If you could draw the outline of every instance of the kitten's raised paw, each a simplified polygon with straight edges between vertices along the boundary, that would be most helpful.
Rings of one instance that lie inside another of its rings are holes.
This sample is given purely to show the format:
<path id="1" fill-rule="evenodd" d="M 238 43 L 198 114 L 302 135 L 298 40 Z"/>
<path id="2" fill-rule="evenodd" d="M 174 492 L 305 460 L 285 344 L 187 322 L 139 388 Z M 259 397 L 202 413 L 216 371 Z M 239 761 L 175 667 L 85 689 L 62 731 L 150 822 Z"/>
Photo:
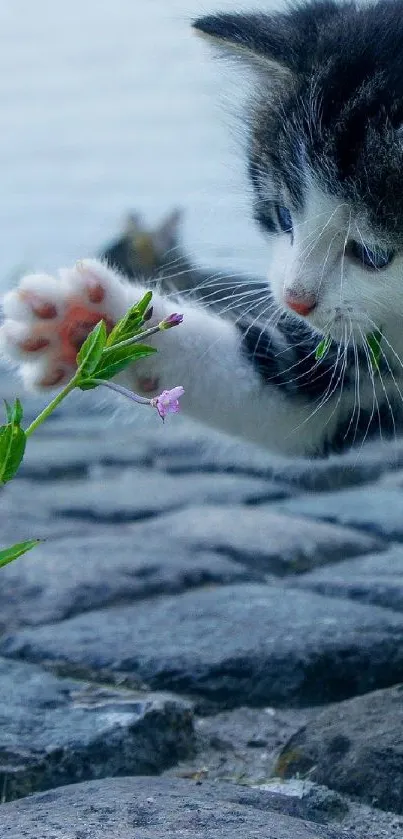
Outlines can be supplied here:
<path id="1" fill-rule="evenodd" d="M 104 319 L 108 330 L 122 317 L 130 304 L 125 286 L 117 274 L 98 261 L 89 259 L 77 263 L 71 269 L 61 269 L 55 277 L 43 274 L 34 274 L 24 277 L 17 288 L 6 295 L 3 301 L 4 322 L 0 330 L 0 346 L 3 357 L 18 363 L 25 386 L 31 389 L 50 389 L 64 384 L 74 373 L 77 352 L 88 334 L 100 319 Z"/>

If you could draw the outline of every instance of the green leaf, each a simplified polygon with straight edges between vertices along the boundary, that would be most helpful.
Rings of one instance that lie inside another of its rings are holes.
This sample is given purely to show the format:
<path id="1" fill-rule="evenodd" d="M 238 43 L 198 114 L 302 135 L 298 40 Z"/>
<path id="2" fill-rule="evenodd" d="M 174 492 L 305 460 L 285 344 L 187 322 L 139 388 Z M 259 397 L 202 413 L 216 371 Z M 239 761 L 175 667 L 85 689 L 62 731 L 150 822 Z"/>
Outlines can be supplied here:
<path id="1" fill-rule="evenodd" d="M 5 407 L 7 422 L 10 423 L 12 422 L 13 410 L 8 402 L 4 398 Z"/>
<path id="2" fill-rule="evenodd" d="M 106 345 L 108 347 L 127 339 L 133 337 L 140 332 L 144 321 L 144 316 L 149 306 L 152 299 L 152 292 L 147 292 L 141 300 L 133 306 L 119 322 L 115 326 L 109 334 Z"/>
<path id="3" fill-rule="evenodd" d="M 8 423 L 19 425 L 21 424 L 23 417 L 23 409 L 20 400 L 17 398 L 13 407 L 5 400 L 4 400 L 7 419 Z"/>
<path id="4" fill-rule="evenodd" d="M 366 335 L 366 342 L 368 347 L 371 364 L 373 372 L 379 372 L 379 363 L 382 351 L 381 348 L 382 334 L 381 330 L 375 330 L 375 331 Z"/>
<path id="5" fill-rule="evenodd" d="M 0 477 L 2 474 L 2 469 L 6 467 L 9 457 L 12 446 L 13 430 L 13 425 L 10 423 L 0 427 Z"/>
<path id="6" fill-rule="evenodd" d="M 332 342 L 330 336 L 325 336 L 320 342 L 316 348 L 315 355 L 315 359 L 318 360 L 322 359 L 327 353 L 330 347 Z"/>
<path id="7" fill-rule="evenodd" d="M 8 564 L 27 552 L 39 544 L 41 540 L 35 539 L 24 542 L 15 544 L 7 549 L 0 550 L 0 567 L 4 566 Z"/>
<path id="8" fill-rule="evenodd" d="M 98 366 L 92 373 L 92 378 L 103 379 L 110 379 L 126 368 L 129 364 L 138 359 L 146 357 L 157 352 L 155 348 L 139 344 L 133 344 L 125 347 L 117 348 L 101 358 Z M 95 386 L 91 382 L 91 377 L 87 380 L 79 383 L 79 387 L 83 390 L 91 389 Z"/>
<path id="9" fill-rule="evenodd" d="M 26 436 L 24 430 L 18 425 L 10 423 L 0 428 L 0 484 L 4 484 L 13 478 L 17 471 L 24 457 L 26 442 Z"/>
<path id="10" fill-rule="evenodd" d="M 102 355 L 102 352 L 106 344 L 107 336 L 105 323 L 102 319 L 88 335 L 81 348 L 77 356 L 77 363 L 80 373 L 83 377 L 91 375 L 95 369 Z"/>
<path id="11" fill-rule="evenodd" d="M 137 303 L 137 308 L 143 318 L 145 315 L 150 305 L 152 298 L 152 293 L 153 292 L 150 291 L 146 292 L 142 299 Z"/>
<path id="12" fill-rule="evenodd" d="M 23 409 L 20 400 L 16 398 L 13 410 L 12 420 L 15 424 L 20 425 L 22 421 L 23 417 Z"/>

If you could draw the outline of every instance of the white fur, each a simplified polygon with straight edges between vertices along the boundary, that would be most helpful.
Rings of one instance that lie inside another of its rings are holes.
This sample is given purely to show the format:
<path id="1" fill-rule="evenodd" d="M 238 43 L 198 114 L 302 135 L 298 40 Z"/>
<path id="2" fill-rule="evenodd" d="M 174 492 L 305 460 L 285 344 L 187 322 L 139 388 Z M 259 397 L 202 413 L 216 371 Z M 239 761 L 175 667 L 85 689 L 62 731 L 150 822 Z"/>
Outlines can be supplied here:
<path id="1" fill-rule="evenodd" d="M 294 216 L 294 242 L 286 235 L 270 236 L 270 247 L 269 282 L 276 301 L 284 307 L 287 292 L 302 298 L 314 295 L 317 299 L 317 306 L 306 319 L 313 328 L 330 334 L 340 343 L 350 336 L 359 344 L 363 344 L 363 337 L 378 327 L 390 342 L 398 356 L 403 358 L 402 301 L 403 254 L 397 254 L 390 266 L 378 271 L 369 271 L 349 256 L 345 249 L 349 239 L 363 241 L 369 246 L 378 245 L 384 248 L 386 244 L 371 231 L 363 217 L 355 215 L 348 204 L 324 193 L 309 174 L 303 212 Z M 390 360 L 394 357 L 385 344 L 384 349 Z"/>
<path id="2" fill-rule="evenodd" d="M 235 326 L 198 306 L 186 304 L 179 307 L 185 316 L 183 324 L 157 336 L 154 341 L 160 352 L 151 358 L 134 365 L 120 377 L 130 387 L 138 391 L 144 378 L 158 377 L 160 390 L 183 384 L 186 392 L 180 403 L 186 413 L 215 427 L 246 438 L 278 451 L 308 454 L 315 450 L 324 423 L 329 422 L 330 429 L 337 419 L 331 416 L 333 406 L 331 402 L 308 422 L 308 418 L 313 411 L 312 404 L 296 403 L 290 411 L 290 400 L 277 389 L 264 385 L 252 366 L 242 355 L 239 334 Z M 116 320 L 143 294 L 144 289 L 127 283 L 103 264 L 93 260 L 86 260 L 77 266 L 61 271 L 59 282 L 40 274 L 29 279 L 30 288 L 42 299 L 57 306 L 59 316 L 53 320 L 40 322 L 18 305 L 19 291 L 27 286 L 24 279 L 18 289 L 7 294 L 4 303 L 5 321 L 0 331 L 4 358 L 15 359 L 15 334 L 21 328 L 25 336 L 30 330 L 52 336 L 51 347 L 39 353 L 23 354 L 24 363 L 18 368 L 26 387 L 40 389 L 41 379 L 61 364 L 58 355 L 58 329 L 70 299 L 80 299 L 89 311 L 98 310 Z M 106 304 L 91 305 L 86 296 L 85 279 L 94 278 L 105 288 Z M 157 322 L 172 312 L 172 302 L 155 292 L 153 320 Z M 66 367 L 66 378 L 72 373 Z"/>
<path id="3" fill-rule="evenodd" d="M 153 322 L 158 322 L 177 308 L 185 315 L 183 324 L 153 338 L 159 353 L 132 366 L 120 377 L 130 388 L 139 391 L 144 380 L 157 379 L 159 391 L 182 384 L 186 390 L 180 405 L 186 413 L 210 425 L 283 453 L 309 455 L 318 450 L 324 437 L 331 436 L 339 421 L 351 418 L 355 406 L 364 405 L 376 415 L 378 400 L 390 397 L 397 387 L 403 391 L 402 369 L 386 343 L 384 349 L 395 372 L 396 385 L 390 382 L 386 387 L 381 377 L 361 376 L 355 393 L 339 395 L 340 379 L 336 376 L 325 404 L 293 397 L 263 382 L 253 366 L 242 354 L 240 335 L 235 325 L 209 312 L 199 304 L 172 303 L 167 297 L 153 293 Z M 41 389 L 41 381 L 62 367 L 66 382 L 74 368 L 60 362 L 59 331 L 67 308 L 73 301 L 80 302 L 86 311 L 109 317 L 115 323 L 146 289 L 130 284 L 98 260 L 85 260 L 68 269 L 62 269 L 56 279 L 40 273 L 24 278 L 17 289 L 7 294 L 3 304 L 5 320 L 0 330 L 0 342 L 4 358 L 20 361 L 19 372 L 27 388 Z M 382 330 L 396 352 L 401 355 L 403 344 L 397 295 L 391 306 L 385 305 L 396 284 L 395 269 L 386 269 L 384 284 L 380 283 L 377 273 L 366 276 L 360 267 L 345 264 L 340 255 L 340 228 L 345 217 L 343 208 L 334 206 L 329 199 L 312 192 L 305 235 L 303 225 L 296 229 L 296 239 L 293 249 L 283 234 L 273 249 L 278 270 L 273 269 L 273 291 L 280 303 L 284 287 L 302 294 L 315 291 L 320 301 L 310 319 L 315 327 L 322 329 L 333 319 L 332 333 L 339 328 L 336 317 L 338 311 L 358 322 L 365 304 L 379 325 L 379 301 L 384 301 Z M 40 320 L 20 294 L 28 290 L 39 300 L 54 304 L 58 316 L 49 320 Z M 18 345 L 22 339 L 43 336 L 50 341 L 49 347 L 34 353 L 24 353 Z M 95 283 L 101 285 L 105 293 L 104 302 L 96 304 L 89 303 L 88 288 Z M 346 280 L 342 285 L 338 273 L 342 269 Z M 322 264 L 322 276 L 318 279 L 318 266 Z"/>

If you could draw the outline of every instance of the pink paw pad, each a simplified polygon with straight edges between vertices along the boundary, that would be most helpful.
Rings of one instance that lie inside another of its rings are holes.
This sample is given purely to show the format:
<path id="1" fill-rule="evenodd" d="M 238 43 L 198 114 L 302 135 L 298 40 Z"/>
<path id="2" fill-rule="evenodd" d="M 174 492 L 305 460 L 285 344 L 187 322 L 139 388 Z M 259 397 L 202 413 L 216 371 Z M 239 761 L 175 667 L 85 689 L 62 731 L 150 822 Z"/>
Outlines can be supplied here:
<path id="1" fill-rule="evenodd" d="M 74 367 L 77 353 L 91 330 L 93 329 L 100 320 L 104 320 L 108 333 L 113 327 L 113 321 L 104 313 L 87 308 L 81 301 L 77 300 L 67 304 L 64 315 L 58 326 L 57 335 L 60 346 L 60 360 L 64 363 Z"/>
<path id="2" fill-rule="evenodd" d="M 46 320 L 51 320 L 57 316 L 57 309 L 54 304 L 43 300 L 30 292 L 25 291 L 21 291 L 20 296 L 21 300 L 27 303 L 36 317 Z"/>
<path id="3" fill-rule="evenodd" d="M 6 294 L 3 301 L 4 322 L 0 330 L 1 349 L 5 358 L 19 362 L 22 375 L 26 385 L 48 389 L 63 384 L 72 376 L 76 367 L 76 356 L 87 336 L 100 320 L 104 320 L 109 333 L 117 320 L 127 310 L 127 298 L 119 278 L 104 265 L 93 260 L 86 260 L 70 269 L 62 269 L 57 277 L 43 274 L 30 275 L 22 279 L 19 288 Z"/>

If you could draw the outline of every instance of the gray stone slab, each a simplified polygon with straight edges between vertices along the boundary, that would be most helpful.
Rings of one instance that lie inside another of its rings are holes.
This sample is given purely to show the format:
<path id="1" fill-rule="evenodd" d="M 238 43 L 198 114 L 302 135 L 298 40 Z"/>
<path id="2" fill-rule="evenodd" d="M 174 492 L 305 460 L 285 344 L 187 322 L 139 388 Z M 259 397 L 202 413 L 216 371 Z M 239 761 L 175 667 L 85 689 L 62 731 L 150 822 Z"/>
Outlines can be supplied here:
<path id="1" fill-rule="evenodd" d="M 256 785 L 260 792 L 265 791 L 270 793 L 272 808 L 296 817 L 305 818 L 320 824 L 326 823 L 342 822 L 349 812 L 349 804 L 346 798 L 334 791 L 307 780 L 299 780 L 283 781 L 275 777 L 263 784 Z"/>
<path id="2" fill-rule="evenodd" d="M 327 708 L 289 740 L 279 757 L 277 769 L 282 776 L 289 777 L 298 773 L 330 787 L 360 798 L 371 805 L 402 814 L 403 810 L 403 684 L 392 688 L 371 693 Z"/>
<path id="3" fill-rule="evenodd" d="M 36 485 L 34 493 L 31 481 L 19 480 L 8 485 L 0 506 L 0 514 L 18 509 L 22 515 L 26 509 L 31 513 L 37 509 L 54 516 L 74 518 L 97 522 L 119 523 L 144 519 L 163 512 L 185 507 L 193 503 L 226 503 L 253 502 L 282 497 L 285 493 L 273 489 L 272 484 L 267 485 L 264 480 L 226 475 L 216 475 L 213 480 L 208 475 L 175 477 L 146 468 L 137 468 L 110 472 L 106 470 L 87 480 L 67 479 L 62 482 L 52 481 Z"/>
<path id="4" fill-rule="evenodd" d="M 3 798 L 10 800 L 33 792 L 83 780 L 122 774 L 156 774 L 193 751 L 194 739 L 191 706 L 177 697 L 113 689 L 82 682 L 58 678 L 36 666 L 0 659 L 0 782 Z"/>
<path id="5" fill-rule="evenodd" d="M 395 839 L 403 833 L 403 819 L 389 811 L 383 811 L 360 802 L 357 798 L 352 799 L 335 791 L 306 779 L 295 778 L 288 780 L 276 778 L 271 778 L 265 783 L 257 786 L 259 796 L 264 790 L 270 794 L 270 806 L 290 815 L 308 818 L 311 821 L 328 824 L 340 825 L 344 835 L 353 835 L 354 839 Z"/>
<path id="6" fill-rule="evenodd" d="M 382 488 L 389 488 L 398 489 L 403 490 L 403 469 L 397 469 L 399 470 L 388 472 L 383 475 L 379 482 Z"/>
<path id="7" fill-rule="evenodd" d="M 345 490 L 335 493 L 326 493 L 295 498 L 285 502 L 277 508 L 281 511 L 286 511 L 295 515 L 300 515 L 362 529 L 379 536 L 389 539 L 403 540 L 403 495 L 401 491 L 392 489 L 386 489 L 376 484 L 366 488 Z"/>
<path id="8" fill-rule="evenodd" d="M 365 603 L 374 604 L 399 611 L 403 611 L 403 546 L 396 545 L 388 551 L 348 560 L 309 572 L 292 581 L 292 585 L 301 588 L 310 589 L 326 595 L 341 597 L 346 597 Z"/>
<path id="9" fill-rule="evenodd" d="M 92 468 L 97 465 L 136 466 L 146 466 L 152 464 L 152 456 L 147 447 L 138 442 L 134 434 L 123 429 L 119 435 L 112 429 L 105 428 L 102 435 L 88 428 L 83 422 L 80 435 L 74 436 L 66 432 L 57 436 L 33 436 L 28 445 L 25 456 L 17 477 L 39 480 L 51 480 L 73 476 L 85 476 L 91 473 Z M 61 421 L 60 426 L 65 426 Z"/>
<path id="10" fill-rule="evenodd" d="M 274 511 L 271 506 L 246 507 L 237 505 L 215 506 L 207 505 L 190 507 L 184 512 L 175 512 L 143 525 L 139 524 L 133 527 L 134 539 L 142 533 L 164 544 L 182 545 L 193 550 L 212 550 L 244 564 L 253 569 L 282 577 L 288 574 L 300 573 L 322 565 L 383 548 L 384 544 L 379 538 L 336 526 L 318 522 L 314 524 L 301 517 L 286 515 Z"/>
<path id="11" fill-rule="evenodd" d="M 216 553 L 204 551 L 196 552 L 178 547 L 171 542 L 169 550 L 165 549 L 164 542 L 153 539 L 144 531 L 136 539 L 125 524 L 113 529 L 87 525 L 87 533 L 56 538 L 41 545 L 15 562 L 1 569 L 0 604 L 0 628 L 9 630 L 20 625 L 34 625 L 58 621 L 92 609 L 128 603 L 155 595 L 181 592 L 194 587 L 263 578 L 262 574 L 253 571 Z"/>
<path id="12" fill-rule="evenodd" d="M 195 729 L 197 740 L 197 747 L 195 754 L 166 771 L 166 775 L 198 780 L 221 781 L 245 784 L 249 786 L 267 784 L 272 776 L 281 747 L 316 713 L 317 709 L 304 708 L 285 709 L 240 707 L 234 709 L 201 716 L 195 718 Z M 305 812 L 305 815 L 315 821 L 313 815 Z M 324 815 L 319 821 L 326 820 Z"/>
<path id="13" fill-rule="evenodd" d="M 199 785 L 191 781 L 145 778 L 116 778 L 65 787 L 2 806 L 2 828 L 4 839 L 111 839 L 171 839 L 179 836 L 183 839 L 277 839 L 354 839 L 351 833 L 273 812 L 270 806 L 271 794 L 262 792 L 253 796 L 247 791 L 208 784 Z"/>
<path id="14" fill-rule="evenodd" d="M 5 497 L 0 488 L 0 548 L 32 538 L 46 540 L 47 543 L 52 543 L 55 539 L 70 536 L 81 536 L 84 540 L 90 525 L 85 520 L 61 518 L 49 515 L 48 511 L 39 509 L 31 513 L 29 510 L 18 510 L 18 503 L 4 503 Z M 99 525 L 97 529 L 99 533 L 103 533 L 105 528 Z M 8 492 L 6 486 L 4 493 Z M 31 493 L 36 491 L 32 488 Z"/>
<path id="15" fill-rule="evenodd" d="M 373 481 L 392 470 L 397 469 L 403 465 L 403 444 L 369 444 L 358 453 L 354 451 L 346 454 L 315 460 L 296 458 L 290 459 L 274 455 L 257 447 L 223 437 L 212 436 L 208 438 L 202 438 L 197 451 L 189 450 L 179 460 L 169 445 L 157 445 L 155 454 L 158 465 L 173 473 L 182 473 L 200 471 L 237 473 L 270 478 L 298 489 L 318 492 L 334 490 L 360 485 Z"/>
<path id="16" fill-rule="evenodd" d="M 200 590 L 129 606 L 96 611 L 56 624 L 16 631 L 0 639 L 0 652 L 4 655 L 59 666 L 66 672 L 110 679 L 123 678 L 136 685 L 141 681 L 153 688 L 198 696 L 202 704 L 213 703 L 222 707 L 276 705 L 301 706 L 325 703 L 396 683 L 403 676 L 403 617 L 387 610 L 301 591 L 255 584 L 243 584 Z"/>

